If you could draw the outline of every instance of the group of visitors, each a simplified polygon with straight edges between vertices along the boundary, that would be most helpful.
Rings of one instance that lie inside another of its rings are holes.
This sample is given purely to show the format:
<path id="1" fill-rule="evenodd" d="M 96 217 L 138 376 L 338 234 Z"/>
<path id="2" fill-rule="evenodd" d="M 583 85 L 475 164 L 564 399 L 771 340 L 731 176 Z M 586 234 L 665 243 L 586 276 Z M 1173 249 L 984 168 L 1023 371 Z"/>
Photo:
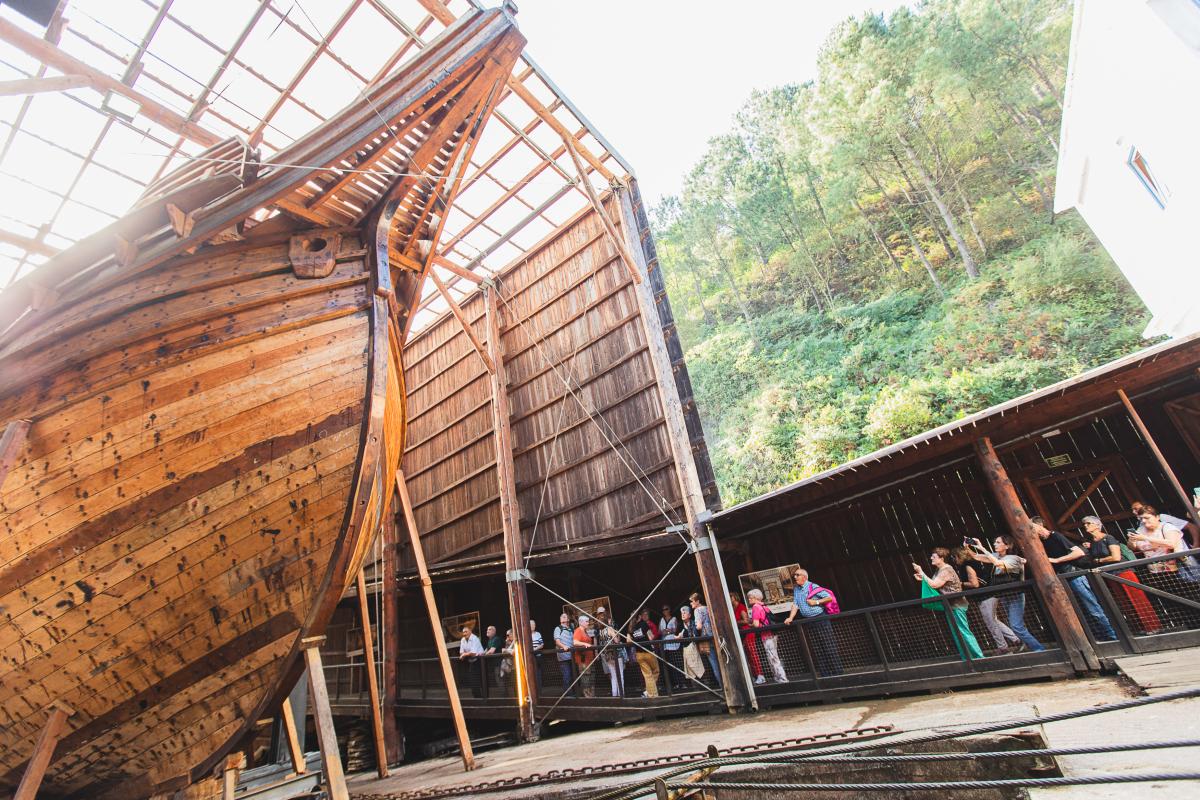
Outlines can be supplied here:
<path id="1" fill-rule="evenodd" d="M 698 593 L 677 609 L 665 602 L 657 615 L 644 607 L 625 624 L 613 620 L 603 605 L 591 613 L 561 614 L 549 647 L 559 671 L 561 694 L 594 698 L 597 684 L 605 684 L 612 697 L 627 697 L 626 666 L 636 664 L 643 681 L 631 691 L 649 699 L 659 696 L 660 687 L 681 690 L 701 684 L 721 689 L 722 679 L 711 614 Z M 1132 504 L 1137 526 L 1126 531 L 1125 542 L 1107 532 L 1100 517 L 1084 516 L 1079 541 L 1049 527 L 1041 517 L 1030 518 L 1047 560 L 1064 577 L 1097 641 L 1111 641 L 1118 637 L 1084 570 L 1181 552 L 1200 540 L 1200 529 L 1185 520 L 1160 513 L 1143 502 Z M 731 591 L 729 600 L 754 683 L 788 682 L 788 667 L 780 653 L 779 633 L 796 625 L 802 655 L 822 678 L 844 674 L 832 617 L 841 612 L 834 592 L 812 581 L 807 569 L 794 569 L 792 599 L 786 611 L 774 616 L 759 588 L 751 588 L 743 598 Z M 1027 563 L 1012 537 L 1000 534 L 987 545 L 977 538 L 965 538 L 960 546 L 933 548 L 928 568 L 912 563 L 914 578 L 922 584 L 923 607 L 945 614 L 951 640 L 961 660 L 984 658 L 985 652 L 967 620 L 972 597 L 961 592 L 1024 582 Z M 989 656 L 1046 649 L 1025 623 L 1026 592 L 1012 591 L 985 595 L 977 605 L 992 646 Z M 513 679 L 515 644 L 511 629 L 502 639 L 496 626 L 488 625 L 482 639 L 469 628 L 463 628 L 458 657 L 464 666 L 466 681 L 478 697 L 485 656 L 500 655 L 494 666 L 496 683 L 504 686 Z M 1137 586 L 1141 582 L 1133 566 L 1110 572 L 1122 581 L 1113 583 L 1141 634 L 1153 634 L 1165 625 L 1154 602 Z M 1157 574 L 1200 583 L 1200 568 L 1186 558 L 1153 560 L 1144 565 L 1152 582 Z M 545 642 L 534 621 L 529 622 L 540 692 Z"/>
<path id="2" fill-rule="evenodd" d="M 1066 581 L 1097 641 L 1111 641 L 1118 638 L 1105 610 L 1095 594 L 1085 569 L 1186 551 L 1197 539 L 1198 530 L 1186 520 L 1162 514 L 1143 502 L 1135 501 L 1131 508 L 1139 527 L 1127 531 L 1128 545 L 1106 531 L 1100 517 L 1087 516 L 1082 519 L 1083 536 L 1078 542 L 1047 526 L 1042 516 L 1030 518 L 1048 561 L 1057 573 L 1070 573 Z M 952 548 L 936 547 L 929 556 L 933 574 L 927 574 L 921 564 L 912 564 L 914 578 L 922 582 L 922 595 L 928 597 L 1023 581 L 1026 562 L 1010 536 L 997 536 L 989 550 L 979 539 L 964 539 L 963 546 Z M 1025 596 L 1021 591 L 987 597 L 978 605 L 986 628 L 995 645 L 992 655 L 1043 650 L 1044 646 L 1030 633 L 1024 622 Z M 1117 584 L 1130 607 L 1142 634 L 1152 634 L 1162 629 L 1162 622 L 1147 594 L 1132 584 L 1141 583 L 1132 567 L 1112 573 L 1126 582 Z M 984 654 L 967 621 L 968 598 L 959 596 L 948 602 L 947 618 L 952 639 L 960 657 L 981 658 Z M 1200 582 L 1200 569 L 1185 558 L 1152 561 L 1145 566 L 1151 575 L 1169 573 L 1191 582 Z M 940 602 L 930 602 L 925 607 L 944 610 Z"/>
<path id="3" fill-rule="evenodd" d="M 612 697 L 626 697 L 625 667 L 628 662 L 636 663 L 643 679 L 642 697 L 658 698 L 660 680 L 669 681 L 673 689 L 685 689 L 690 681 L 702 682 L 706 674 L 703 656 L 707 656 L 710 682 L 720 688 L 721 680 L 715 649 L 711 646 L 712 632 L 711 617 L 699 594 L 692 594 L 687 605 L 681 605 L 677 617 L 671 604 L 662 605 L 659 620 L 655 622 L 650 608 L 642 608 L 624 627 L 610 619 L 610 612 L 603 606 L 596 608 L 593 616 L 583 612 L 574 619 L 564 611 L 554 632 L 556 659 L 560 671 L 562 693 L 586 697 L 595 697 L 595 661 L 599 660 Z"/>

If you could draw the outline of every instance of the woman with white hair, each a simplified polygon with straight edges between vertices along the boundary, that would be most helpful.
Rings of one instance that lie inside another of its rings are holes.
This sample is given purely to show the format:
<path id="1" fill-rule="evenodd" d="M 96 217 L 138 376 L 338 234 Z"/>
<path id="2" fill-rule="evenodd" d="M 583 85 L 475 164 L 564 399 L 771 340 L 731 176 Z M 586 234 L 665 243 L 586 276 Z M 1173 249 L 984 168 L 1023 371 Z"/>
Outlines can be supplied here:
<path id="1" fill-rule="evenodd" d="M 768 661 L 776 681 L 782 683 L 787 682 L 788 678 L 778 653 L 776 637 L 773 633 L 763 632 L 759 634 Z M 762 591 L 756 588 L 749 591 L 747 597 L 752 605 L 750 613 L 751 625 L 755 628 L 766 628 L 770 623 L 770 618 L 765 605 L 763 603 L 764 595 Z M 765 683 L 765 678 L 760 673 L 755 680 L 756 685 Z"/>
<path id="2" fill-rule="evenodd" d="M 1086 550 L 1092 561 L 1098 565 L 1120 563 L 1132 559 L 1132 552 L 1123 552 L 1121 544 L 1115 537 L 1105 531 L 1102 520 L 1095 516 L 1087 516 L 1082 519 L 1084 529 L 1087 535 Z M 1117 584 L 1126 598 L 1144 634 L 1157 633 L 1161 628 L 1161 622 L 1153 606 L 1143 591 L 1125 584 Z M 1126 569 L 1118 572 L 1110 573 L 1133 583 L 1141 583 L 1133 569 Z"/>

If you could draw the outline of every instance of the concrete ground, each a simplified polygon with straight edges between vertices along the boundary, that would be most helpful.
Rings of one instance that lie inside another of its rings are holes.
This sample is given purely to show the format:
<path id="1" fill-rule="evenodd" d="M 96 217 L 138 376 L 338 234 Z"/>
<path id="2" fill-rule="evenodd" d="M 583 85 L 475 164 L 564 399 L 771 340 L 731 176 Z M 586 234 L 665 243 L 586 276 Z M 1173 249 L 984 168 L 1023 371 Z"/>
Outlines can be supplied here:
<path id="1" fill-rule="evenodd" d="M 477 769 L 467 774 L 457 758 L 434 759 L 398 767 L 387 780 L 375 779 L 373 773 L 351 777 L 351 795 L 365 797 L 484 782 L 588 765 L 599 765 L 700 751 L 710 744 L 720 748 L 835 732 L 851 728 L 884 725 L 912 734 L 974 726 L 1002 720 L 1041 716 L 1122 701 L 1143 693 L 1134 681 L 1141 675 L 1151 693 L 1196 686 L 1200 670 L 1200 648 L 1129 658 L 1127 674 L 829 705 L 775 709 L 759 713 L 682 718 L 554 736 L 552 732 L 539 742 L 478 754 Z M 1125 711 L 1036 726 L 1050 747 L 1176 739 L 1200 739 L 1200 699 L 1190 698 Z M 1059 758 L 1059 764 L 1066 775 L 1200 771 L 1200 747 Z M 1095 800 L 1200 796 L 1200 783 L 1165 782 L 1033 790 L 1034 800 Z M 635 776 L 591 776 L 577 786 L 598 789 L 654 775 L 643 773 Z M 490 793 L 482 797 L 506 798 L 535 797 L 548 787 Z"/>

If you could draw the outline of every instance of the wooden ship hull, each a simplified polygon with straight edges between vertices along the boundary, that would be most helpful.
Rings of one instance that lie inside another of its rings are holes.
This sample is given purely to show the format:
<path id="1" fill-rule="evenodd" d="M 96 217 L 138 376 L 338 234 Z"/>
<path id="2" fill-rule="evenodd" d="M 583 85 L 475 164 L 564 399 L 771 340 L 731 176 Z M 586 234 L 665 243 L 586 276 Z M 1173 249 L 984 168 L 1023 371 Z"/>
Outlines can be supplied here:
<path id="1" fill-rule="evenodd" d="M 247 149 L 229 141 L 214 149 L 245 154 L 235 169 L 216 157 L 152 186 L 137 210 L 48 263 L 0 297 L 0 464 L 0 792 L 16 786 L 55 707 L 70 711 L 42 785 L 44 796 L 149 796 L 199 780 L 280 701 L 300 674 L 301 639 L 322 633 L 388 512 L 406 431 L 401 336 L 440 229 L 438 216 L 461 177 L 472 147 L 524 42 L 506 14 L 494 10 L 465 16 L 398 73 L 369 88 L 368 95 L 275 157 L 279 164 L 334 165 L 313 171 L 254 164 Z"/>

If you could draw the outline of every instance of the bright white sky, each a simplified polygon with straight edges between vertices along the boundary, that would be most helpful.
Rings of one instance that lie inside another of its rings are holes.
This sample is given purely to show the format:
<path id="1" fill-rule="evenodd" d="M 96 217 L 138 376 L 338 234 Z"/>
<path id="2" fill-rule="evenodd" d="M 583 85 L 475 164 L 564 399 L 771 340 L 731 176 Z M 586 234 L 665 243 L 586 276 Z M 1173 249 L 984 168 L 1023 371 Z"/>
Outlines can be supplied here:
<path id="1" fill-rule="evenodd" d="M 730 129 L 733 117 L 753 91 L 815 78 L 817 53 L 836 23 L 868 11 L 889 12 L 905 3 L 900 0 L 759 0 L 750 4 L 710 0 L 605 0 L 599 3 L 562 0 L 518 0 L 517 22 L 529 41 L 528 52 L 635 169 L 646 200 L 653 205 L 664 195 L 677 192 L 687 171 L 701 158 L 709 139 Z"/>

